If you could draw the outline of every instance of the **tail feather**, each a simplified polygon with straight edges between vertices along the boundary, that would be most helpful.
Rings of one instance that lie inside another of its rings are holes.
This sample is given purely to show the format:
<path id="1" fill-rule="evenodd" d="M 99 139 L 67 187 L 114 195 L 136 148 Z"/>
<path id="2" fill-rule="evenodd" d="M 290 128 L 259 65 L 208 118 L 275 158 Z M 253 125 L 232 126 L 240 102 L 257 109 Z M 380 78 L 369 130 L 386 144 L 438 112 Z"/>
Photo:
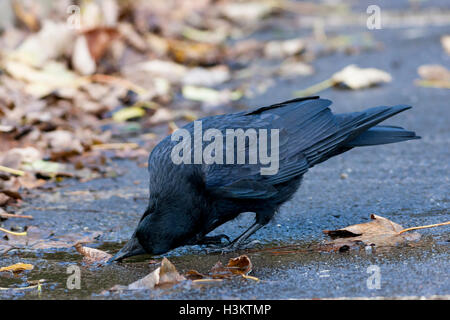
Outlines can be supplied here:
<path id="1" fill-rule="evenodd" d="M 393 143 L 410 140 L 417 139 L 421 138 L 412 131 L 408 131 L 400 127 L 386 126 L 375 126 L 364 132 L 356 137 L 356 138 L 345 144 L 346 147 L 351 147 L 368 146 Z"/>
<path id="2" fill-rule="evenodd" d="M 414 132 L 407 131 L 397 127 L 375 126 L 379 123 L 401 112 L 411 108 L 410 106 L 404 105 L 398 105 L 391 107 L 383 106 L 372 108 L 359 112 L 335 115 L 335 119 L 339 126 L 339 130 L 321 141 L 303 151 L 311 166 L 320 163 L 334 156 L 342 153 L 354 147 L 390 143 L 414 139 L 418 139 Z"/>

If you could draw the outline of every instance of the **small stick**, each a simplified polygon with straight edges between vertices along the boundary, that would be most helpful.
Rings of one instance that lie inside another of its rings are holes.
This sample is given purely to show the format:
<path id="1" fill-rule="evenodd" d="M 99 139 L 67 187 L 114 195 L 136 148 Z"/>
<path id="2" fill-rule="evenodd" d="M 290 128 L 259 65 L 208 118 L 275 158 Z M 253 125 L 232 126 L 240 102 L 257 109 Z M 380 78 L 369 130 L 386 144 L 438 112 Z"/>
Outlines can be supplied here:
<path id="1" fill-rule="evenodd" d="M 0 213 L 0 217 L 3 218 L 20 218 L 29 219 L 33 219 L 33 216 L 29 215 L 12 214 L 6 213 Z"/>
<path id="2" fill-rule="evenodd" d="M 335 85 L 337 83 L 336 82 L 332 77 L 321 82 L 307 88 L 303 90 L 296 91 L 295 90 L 294 95 L 298 97 L 303 97 L 315 95 L 315 94 L 331 87 Z"/>
<path id="3" fill-rule="evenodd" d="M 118 149 L 122 150 L 123 149 L 130 148 L 135 149 L 139 147 L 139 145 L 135 143 L 109 143 L 107 144 L 102 144 L 94 145 L 93 144 L 92 149 L 97 150 L 113 150 Z"/>
<path id="4" fill-rule="evenodd" d="M 424 87 L 443 88 L 450 88 L 450 81 L 440 80 L 416 80 L 416 85 Z"/>
<path id="5" fill-rule="evenodd" d="M 259 282 L 260 280 L 260 279 L 256 277 L 243 274 L 242 273 L 242 277 L 246 279 L 248 279 Z"/>
<path id="6" fill-rule="evenodd" d="M 8 167 L 2 166 L 0 164 L 0 171 L 1 171 L 16 175 L 21 176 L 25 175 L 25 172 L 21 170 L 13 169 Z"/>
<path id="7" fill-rule="evenodd" d="M 107 84 L 111 83 L 115 83 L 120 85 L 128 89 L 132 90 L 141 95 L 145 95 L 148 91 L 144 88 L 137 85 L 126 79 L 121 78 L 109 75 L 101 74 L 94 74 L 87 78 L 91 81 L 96 82 L 107 83 Z"/>
<path id="8" fill-rule="evenodd" d="M 435 227 L 440 226 L 446 225 L 450 225 L 450 221 L 447 221 L 447 222 L 435 224 L 422 226 L 407 228 L 399 232 L 398 234 L 401 234 L 408 231 L 422 229 Z"/>
<path id="9" fill-rule="evenodd" d="M 26 236 L 27 234 L 27 232 L 16 232 L 10 231 L 6 229 L 0 227 L 0 231 L 2 231 L 9 234 L 17 236 Z"/>

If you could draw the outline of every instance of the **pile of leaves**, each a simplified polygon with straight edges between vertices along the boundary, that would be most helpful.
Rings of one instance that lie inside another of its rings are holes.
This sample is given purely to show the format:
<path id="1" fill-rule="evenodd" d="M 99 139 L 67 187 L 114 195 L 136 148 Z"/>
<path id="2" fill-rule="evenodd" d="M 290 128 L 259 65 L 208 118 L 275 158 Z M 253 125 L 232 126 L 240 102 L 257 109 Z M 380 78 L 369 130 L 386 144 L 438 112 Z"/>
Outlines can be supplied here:
<path id="1" fill-rule="evenodd" d="M 15 21 L 5 26 L 0 37 L 0 207 L 20 205 L 22 190 L 40 187 L 50 180 L 55 181 L 70 177 L 84 181 L 109 174 L 109 159 L 115 156 L 139 159 L 143 163 L 151 148 L 163 137 L 185 123 L 204 115 L 227 112 L 234 108 L 241 108 L 241 98 L 250 98 L 271 86 L 273 77 L 287 78 L 310 75 L 315 72 L 310 63 L 316 56 L 342 50 L 352 54 L 365 50 L 378 49 L 379 45 L 368 35 L 326 36 L 323 30 L 316 30 L 311 36 L 263 41 L 252 39 L 251 34 L 271 28 L 289 31 L 296 27 L 298 14 L 327 14 L 329 7 L 312 3 L 301 3 L 285 0 L 242 1 L 232 0 L 215 1 L 211 0 L 191 1 L 176 0 L 159 2 L 116 0 L 91 1 L 87 0 L 74 1 L 66 0 L 49 5 L 44 2 L 13 0 L 11 10 Z"/>

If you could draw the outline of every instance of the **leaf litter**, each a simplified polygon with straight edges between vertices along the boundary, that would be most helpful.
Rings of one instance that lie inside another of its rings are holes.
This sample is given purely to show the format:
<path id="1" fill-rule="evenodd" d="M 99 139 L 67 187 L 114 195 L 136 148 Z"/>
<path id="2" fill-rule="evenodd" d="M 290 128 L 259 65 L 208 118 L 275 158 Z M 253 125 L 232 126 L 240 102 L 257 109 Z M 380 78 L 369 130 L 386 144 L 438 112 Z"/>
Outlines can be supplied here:
<path id="1" fill-rule="evenodd" d="M 184 281 L 189 280 L 198 285 L 210 283 L 219 282 L 239 276 L 243 278 L 258 281 L 258 278 L 248 275 L 252 270 L 252 264 L 248 255 L 242 255 L 235 258 L 231 258 L 225 267 L 220 261 L 215 264 L 207 274 L 202 274 L 195 270 L 189 270 L 183 275 L 178 272 L 176 268 L 168 259 L 164 257 L 161 262 L 161 266 L 156 269 L 146 276 L 126 286 L 122 285 L 116 285 L 107 291 L 141 290 L 144 289 L 167 288 Z M 113 256 L 108 253 L 98 249 L 82 246 L 80 242 L 75 245 L 76 250 L 83 256 L 83 262 L 88 264 L 103 265 Z"/>

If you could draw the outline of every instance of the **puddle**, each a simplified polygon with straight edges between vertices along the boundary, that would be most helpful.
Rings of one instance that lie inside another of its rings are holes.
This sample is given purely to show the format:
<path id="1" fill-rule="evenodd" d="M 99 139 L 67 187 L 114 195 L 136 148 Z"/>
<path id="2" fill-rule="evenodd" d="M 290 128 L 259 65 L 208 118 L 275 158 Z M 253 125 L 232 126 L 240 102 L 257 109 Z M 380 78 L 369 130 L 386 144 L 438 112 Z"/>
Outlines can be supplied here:
<path id="1" fill-rule="evenodd" d="M 171 288 L 165 289 L 105 293 L 103 292 L 117 284 L 127 285 L 147 275 L 159 265 L 147 263 L 152 259 L 160 261 L 159 257 L 142 256 L 119 263 L 101 267 L 85 265 L 81 262 L 82 257 L 72 249 L 55 252 L 43 252 L 38 254 L 29 252 L 14 253 L 8 255 L 1 262 L 6 265 L 19 262 L 30 263 L 36 267 L 32 270 L 24 272 L 17 276 L 7 273 L 0 274 L 0 287 L 17 288 L 26 287 L 28 282 L 46 279 L 39 292 L 37 288 L 26 290 L 20 289 L 4 290 L 0 291 L 0 297 L 7 299 L 111 299 L 119 298 L 140 299 L 177 299 L 206 298 L 225 299 L 232 298 L 251 299 L 255 298 L 262 299 L 273 298 L 273 290 L 277 291 L 280 298 L 303 298 L 347 296 L 390 295 L 397 296 L 407 291 L 409 295 L 422 293 L 443 294 L 448 293 L 450 284 L 448 278 L 449 242 L 442 239 L 436 241 L 435 237 L 427 236 L 421 240 L 406 247 L 393 248 L 389 250 L 377 250 L 368 252 L 364 250 L 341 253 L 327 253 L 310 250 L 318 243 L 270 244 L 236 252 L 223 254 L 192 250 L 190 254 L 171 254 L 167 256 L 182 274 L 193 269 L 205 274 L 218 260 L 226 264 L 228 259 L 246 253 L 251 259 L 253 266 L 252 275 L 260 279 L 259 282 L 239 278 L 217 284 L 195 285 L 189 281 L 183 282 Z M 374 265 L 380 267 L 384 292 L 379 290 L 371 291 L 367 289 L 366 282 L 368 277 L 367 268 Z M 80 289 L 71 289 L 70 280 L 73 273 L 73 265 L 80 270 Z M 105 243 L 100 248 L 114 253 L 122 246 L 115 243 Z M 422 284 L 419 288 L 415 285 L 418 281 Z"/>

